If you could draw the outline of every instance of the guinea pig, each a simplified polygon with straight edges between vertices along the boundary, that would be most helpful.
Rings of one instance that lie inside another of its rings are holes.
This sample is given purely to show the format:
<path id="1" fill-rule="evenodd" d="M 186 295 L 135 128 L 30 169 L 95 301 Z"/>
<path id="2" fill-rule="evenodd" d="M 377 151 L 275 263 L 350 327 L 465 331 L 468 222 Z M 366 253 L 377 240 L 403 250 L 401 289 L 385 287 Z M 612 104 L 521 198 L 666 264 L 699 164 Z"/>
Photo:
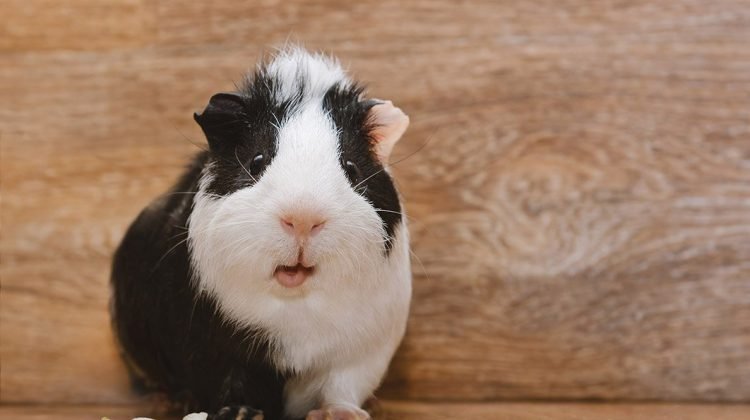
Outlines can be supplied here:
<path id="1" fill-rule="evenodd" d="M 235 92 L 215 94 L 202 112 L 193 116 L 207 138 L 208 149 L 195 157 L 172 190 L 147 206 L 130 226 L 114 256 L 112 275 L 112 320 L 119 346 L 135 381 L 148 389 L 162 392 L 184 412 L 205 411 L 211 419 L 369 419 L 369 414 L 360 407 L 378 386 L 405 331 L 411 296 L 411 274 L 407 228 L 403 207 L 388 168 L 390 152 L 408 126 L 409 118 L 389 101 L 365 98 L 364 87 L 351 79 L 335 59 L 296 47 L 281 50 L 246 77 Z"/>

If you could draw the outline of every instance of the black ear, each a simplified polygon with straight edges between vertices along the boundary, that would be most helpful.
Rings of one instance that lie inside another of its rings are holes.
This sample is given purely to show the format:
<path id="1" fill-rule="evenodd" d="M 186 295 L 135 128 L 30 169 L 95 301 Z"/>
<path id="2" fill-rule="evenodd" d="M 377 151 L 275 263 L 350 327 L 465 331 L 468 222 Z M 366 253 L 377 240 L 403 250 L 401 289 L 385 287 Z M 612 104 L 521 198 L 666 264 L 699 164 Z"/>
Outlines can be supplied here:
<path id="1" fill-rule="evenodd" d="M 246 116 L 245 103 L 243 97 L 236 93 L 219 93 L 212 96 L 208 104 L 202 113 L 194 113 L 194 120 L 200 125 L 207 138 L 210 148 L 215 151 L 219 150 L 229 145 L 234 144 L 240 140 L 246 128 Z"/>

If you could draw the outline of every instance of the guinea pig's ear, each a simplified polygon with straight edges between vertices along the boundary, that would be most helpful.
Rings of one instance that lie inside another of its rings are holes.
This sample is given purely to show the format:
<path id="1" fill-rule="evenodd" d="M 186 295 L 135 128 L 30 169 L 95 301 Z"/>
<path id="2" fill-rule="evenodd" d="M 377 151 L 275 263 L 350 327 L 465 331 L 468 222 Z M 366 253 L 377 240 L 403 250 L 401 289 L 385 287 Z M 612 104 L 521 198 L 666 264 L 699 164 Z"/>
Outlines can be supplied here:
<path id="1" fill-rule="evenodd" d="M 202 113 L 194 113 L 194 120 L 200 125 L 207 138 L 209 145 L 212 150 L 219 150 L 230 143 L 234 143 L 241 137 L 244 126 L 246 117 L 245 104 L 242 96 L 236 93 L 219 93 L 212 96 L 208 104 Z"/>
<path id="2" fill-rule="evenodd" d="M 382 165 L 387 165 L 391 153 L 394 146 L 406 130 L 409 124 L 409 117 L 398 108 L 394 106 L 392 102 L 374 99 L 366 102 L 369 107 L 367 121 L 371 128 L 370 135 L 373 142 L 373 148 Z"/>

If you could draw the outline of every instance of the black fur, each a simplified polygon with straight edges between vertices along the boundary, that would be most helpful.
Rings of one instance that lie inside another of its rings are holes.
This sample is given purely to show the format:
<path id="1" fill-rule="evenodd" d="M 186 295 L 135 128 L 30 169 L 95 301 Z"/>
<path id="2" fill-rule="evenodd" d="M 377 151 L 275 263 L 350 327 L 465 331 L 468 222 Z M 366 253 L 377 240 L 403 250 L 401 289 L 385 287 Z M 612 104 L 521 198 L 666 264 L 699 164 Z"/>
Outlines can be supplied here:
<path id="1" fill-rule="evenodd" d="M 203 113 L 194 116 L 206 135 L 211 149 L 213 181 L 208 187 L 207 192 L 221 196 L 225 196 L 255 183 L 259 177 L 248 174 L 253 158 L 261 153 L 265 158 L 265 166 L 270 164 L 277 151 L 277 127 L 299 104 L 301 93 L 279 104 L 274 97 L 279 83 L 268 74 L 265 68 L 261 68 L 241 85 L 238 93 L 226 93 L 214 95 Z M 238 106 L 226 106 L 227 96 L 233 97 Z"/>
<path id="2" fill-rule="evenodd" d="M 112 303 L 113 325 L 127 361 L 134 375 L 151 389 L 162 390 L 175 402 L 182 404 L 184 412 L 207 411 L 220 418 L 220 410 L 228 405 L 234 408 L 221 412 L 235 414 L 244 406 L 247 413 L 253 413 L 250 407 L 263 411 L 267 420 L 281 419 L 283 407 L 283 387 L 289 375 L 275 369 L 269 361 L 269 346 L 262 331 L 242 328 L 223 318 L 214 299 L 195 290 L 187 240 L 187 224 L 202 172 L 209 164 L 214 178 L 207 189 L 208 193 L 224 196 L 251 185 L 262 176 L 262 166 L 255 176 L 249 173 L 254 158 L 259 154 L 264 155 L 263 166 L 270 164 L 277 151 L 276 127 L 299 106 L 304 87 L 300 82 L 298 96 L 278 104 L 273 97 L 278 83 L 262 68 L 234 93 L 216 94 L 203 113 L 194 115 L 206 134 L 210 150 L 198 155 L 171 192 L 156 200 L 140 214 L 130 227 L 114 257 L 112 279 L 114 294 Z M 371 202 L 378 210 L 386 231 L 385 251 L 389 252 L 395 229 L 401 218 L 398 197 L 391 179 L 374 156 L 367 113 L 373 103 L 359 100 L 363 91 L 358 87 L 335 86 L 324 95 L 323 106 L 340 130 L 341 162 L 352 161 L 359 169 L 361 180 L 352 180 L 352 187 Z"/>
<path id="3" fill-rule="evenodd" d="M 215 412 L 225 406 L 249 405 L 264 412 L 266 419 L 280 419 L 282 411 L 282 394 L 286 376 L 274 369 L 268 361 L 269 347 L 261 332 L 241 328 L 222 318 L 214 300 L 196 291 L 189 282 L 193 274 L 190 268 L 185 228 L 193 200 L 193 194 L 184 194 L 196 191 L 200 173 L 208 158 L 205 153 L 198 156 L 174 189 L 175 193 L 159 198 L 143 211 L 131 226 L 115 255 L 113 266 L 113 324 L 126 359 L 136 376 L 142 376 L 150 388 L 167 393 L 171 400 L 182 405 L 186 413 L 195 410 Z"/>
<path id="4" fill-rule="evenodd" d="M 361 100 L 363 88 L 356 85 L 346 87 L 337 85 L 328 90 L 324 98 L 323 107 L 329 113 L 340 132 L 339 137 L 341 156 L 340 163 L 345 170 L 346 161 L 350 161 L 357 165 L 361 173 L 361 179 L 357 181 L 350 180 L 355 191 L 365 197 L 376 209 L 386 230 L 385 245 L 386 254 L 391 250 L 395 230 L 401 220 L 401 210 L 397 193 L 391 178 L 377 158 L 373 149 L 373 140 L 370 135 L 370 131 L 374 128 L 368 120 L 368 111 L 377 102 Z"/>
<path id="5" fill-rule="evenodd" d="M 265 157 L 264 165 L 269 165 L 276 153 L 277 147 L 276 127 L 297 109 L 304 94 L 304 83 L 299 82 L 297 94 L 280 104 L 273 98 L 279 83 L 262 67 L 240 87 L 239 93 L 233 94 L 222 93 L 214 96 L 203 114 L 196 114 L 195 119 L 203 127 L 213 154 L 212 172 L 215 176 L 207 191 L 213 194 L 224 196 L 253 184 L 259 178 L 248 174 L 250 163 L 258 153 Z M 395 230 L 401 219 L 399 199 L 392 180 L 374 154 L 370 131 L 374 128 L 368 120 L 368 111 L 376 102 L 361 100 L 363 88 L 356 84 L 348 86 L 337 84 L 328 91 L 323 100 L 323 109 L 328 112 L 340 133 L 341 166 L 345 169 L 345 161 L 353 161 L 361 171 L 362 179 L 352 183 L 352 187 L 375 206 L 385 228 L 385 252 L 390 252 Z M 231 95 L 235 101 L 226 100 Z"/>

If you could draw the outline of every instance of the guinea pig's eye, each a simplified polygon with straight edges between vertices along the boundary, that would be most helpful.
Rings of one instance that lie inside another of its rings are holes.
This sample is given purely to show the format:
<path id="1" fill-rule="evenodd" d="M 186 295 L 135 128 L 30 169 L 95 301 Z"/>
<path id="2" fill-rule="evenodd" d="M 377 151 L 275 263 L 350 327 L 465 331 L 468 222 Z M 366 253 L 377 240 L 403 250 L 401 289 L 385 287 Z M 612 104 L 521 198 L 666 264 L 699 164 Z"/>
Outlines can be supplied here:
<path id="1" fill-rule="evenodd" d="M 362 174 L 359 168 L 356 164 L 349 160 L 344 162 L 344 168 L 347 176 L 350 182 L 354 185 L 360 182 L 361 177 L 362 179 Z"/>
<path id="2" fill-rule="evenodd" d="M 250 173 L 254 176 L 260 175 L 265 166 L 265 158 L 263 154 L 257 154 L 252 160 L 249 167 Z"/>

